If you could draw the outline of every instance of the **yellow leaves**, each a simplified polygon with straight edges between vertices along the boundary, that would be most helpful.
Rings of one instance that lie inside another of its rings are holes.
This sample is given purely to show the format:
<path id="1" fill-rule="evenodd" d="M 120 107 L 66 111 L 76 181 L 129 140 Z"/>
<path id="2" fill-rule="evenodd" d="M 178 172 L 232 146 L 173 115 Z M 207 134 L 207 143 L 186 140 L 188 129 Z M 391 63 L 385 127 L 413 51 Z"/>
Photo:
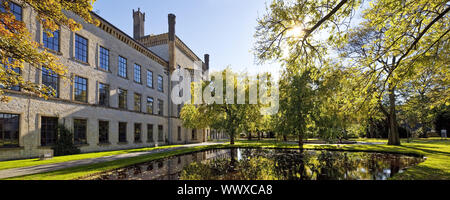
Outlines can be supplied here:
<path id="1" fill-rule="evenodd" d="M 44 67 L 51 70 L 62 78 L 66 78 L 67 70 L 63 64 L 59 63 L 59 59 L 55 55 L 44 50 L 40 50 L 40 44 L 34 40 L 23 22 L 16 20 L 14 15 L 10 12 L 0 13 L 0 17 L 3 23 L 0 23 L 0 47 L 1 69 L 5 69 L 4 65 L 12 69 L 22 69 L 25 63 L 29 63 L 34 67 L 40 69 Z M 92 18 L 91 14 L 92 6 L 95 1 L 91 0 L 63 1 L 53 0 L 22 0 L 21 3 L 31 7 L 37 14 L 37 19 L 39 20 L 49 36 L 52 36 L 52 32 L 63 26 L 67 27 L 73 31 L 81 30 L 83 28 L 81 24 L 72 19 L 67 17 L 63 12 L 70 11 L 76 14 L 89 23 L 93 22 L 97 24 L 100 23 Z M 10 86 L 20 85 L 23 91 L 27 91 L 38 95 L 42 97 L 47 98 L 49 94 L 54 93 L 48 87 L 34 83 L 24 81 L 21 75 L 12 70 L 0 70 L 0 84 Z M 0 101 L 6 101 L 9 99 L 4 97 L 2 89 L 0 89 Z M 6 7 L 7 1 L 3 1 L 3 6 Z"/>

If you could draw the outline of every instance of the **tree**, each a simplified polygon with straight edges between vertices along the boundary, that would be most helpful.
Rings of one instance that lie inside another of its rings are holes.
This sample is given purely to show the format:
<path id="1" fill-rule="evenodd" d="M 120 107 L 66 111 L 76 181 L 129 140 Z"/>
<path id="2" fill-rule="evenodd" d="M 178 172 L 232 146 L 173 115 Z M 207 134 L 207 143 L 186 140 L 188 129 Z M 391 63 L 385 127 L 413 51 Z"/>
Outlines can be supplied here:
<path id="1" fill-rule="evenodd" d="M 209 127 L 220 130 L 224 130 L 230 137 L 230 143 L 234 144 L 236 135 L 241 131 L 256 131 L 256 128 L 261 121 L 260 110 L 261 103 L 250 104 L 249 98 L 245 98 L 245 102 L 242 104 L 238 104 L 237 99 L 237 94 L 235 93 L 232 102 L 228 102 L 225 94 L 218 96 L 220 103 L 215 102 L 209 104 L 204 101 L 204 96 L 202 99 L 202 104 L 196 105 L 185 105 L 182 109 L 181 114 L 181 118 L 185 127 L 194 128 L 204 128 Z M 238 91 L 238 79 L 237 75 L 228 68 L 218 73 L 220 73 L 224 80 L 218 80 L 223 82 L 223 90 L 214 87 L 213 81 L 205 81 L 201 83 L 202 91 L 212 91 L 212 95 L 213 99 L 217 95 L 221 95 L 220 91 L 227 91 L 227 85 L 234 89 L 234 92 Z M 244 89 L 245 94 L 249 94 L 249 84 L 245 84 Z M 234 82 L 227 82 L 227 75 L 232 76 L 237 78 L 229 78 Z M 200 98 L 193 93 L 193 99 Z M 243 78 L 244 83 L 249 79 Z"/>
<path id="2" fill-rule="evenodd" d="M 419 128 L 418 133 L 421 136 L 426 136 L 427 130 L 431 130 L 433 127 L 433 123 L 443 107 L 450 105 L 449 96 L 448 94 L 450 89 L 450 69 L 442 65 L 447 65 L 448 55 L 448 48 L 445 50 L 440 52 L 436 52 L 417 61 L 414 68 L 416 70 L 421 72 L 419 73 L 414 73 L 412 78 L 399 89 L 400 97 L 404 100 L 400 106 L 400 119 L 411 128 Z"/>
<path id="3" fill-rule="evenodd" d="M 308 124 L 311 123 L 313 111 L 315 106 L 315 91 L 313 87 L 313 81 L 311 78 L 311 73 L 316 73 L 311 69 L 306 69 L 305 71 L 289 70 L 284 71 L 280 80 L 280 105 L 279 114 L 275 116 L 276 126 L 276 130 L 284 134 L 290 134 L 298 137 L 299 148 L 303 150 L 303 141 L 305 138 Z"/>
<path id="4" fill-rule="evenodd" d="M 369 107 L 368 112 L 374 112 L 373 109 L 379 109 L 386 115 L 389 121 L 389 136 L 388 145 L 400 145 L 397 126 L 396 107 L 398 87 L 408 80 L 410 73 L 421 73 L 413 70 L 415 62 L 425 55 L 433 48 L 444 48 L 440 43 L 448 40 L 449 25 L 448 14 L 450 8 L 444 0 L 431 2 L 418 0 L 406 1 L 380 0 L 369 2 L 367 6 L 360 6 L 362 2 L 357 0 L 325 1 L 318 0 L 312 1 L 301 0 L 293 1 L 274 0 L 270 5 L 268 13 L 258 20 L 258 24 L 255 36 L 258 40 L 255 46 L 256 54 L 261 62 L 274 59 L 284 61 L 290 64 L 298 65 L 298 68 L 307 68 L 313 65 L 324 65 L 327 57 L 337 57 L 327 52 L 336 47 L 346 50 L 348 54 L 340 54 L 344 58 L 349 58 L 343 60 L 345 70 L 354 73 L 349 77 L 361 82 L 361 86 L 351 94 L 362 98 L 354 100 L 362 105 L 357 107 Z M 351 20 L 358 11 L 364 14 L 360 25 L 353 27 Z"/>
<path id="5" fill-rule="evenodd" d="M 407 2 L 405 7 L 404 2 L 396 2 L 378 1 L 371 5 L 371 7 L 364 12 L 364 21 L 357 27 L 348 34 L 344 34 L 344 44 L 347 48 L 344 47 L 345 57 L 355 61 L 358 75 L 365 77 L 366 81 L 362 84 L 366 88 L 359 88 L 363 91 L 362 95 L 367 100 L 371 98 L 377 99 L 378 107 L 385 115 L 388 120 L 389 129 L 388 144 L 393 145 L 399 145 L 400 141 L 399 137 L 397 116 L 398 90 L 416 74 L 422 74 L 425 68 L 417 67 L 416 62 L 429 54 L 432 48 L 441 48 L 446 45 L 437 45 L 448 39 L 446 36 L 448 34 L 449 26 L 445 19 L 450 8 L 445 2 L 436 2 L 429 4 L 424 2 L 416 1 Z M 388 101 L 383 101 L 384 97 Z"/>
<path id="6" fill-rule="evenodd" d="M 91 13 L 95 0 L 81 0 L 77 1 L 65 0 L 60 1 L 52 0 L 20 0 L 16 1 L 6 0 L 2 0 L 0 14 L 0 65 L 0 101 L 6 102 L 10 99 L 4 95 L 5 89 L 18 86 L 24 91 L 30 92 L 45 98 L 55 94 L 54 89 L 40 84 L 25 80 L 20 73 L 24 68 L 24 64 L 27 63 L 39 70 L 45 68 L 63 78 L 67 78 L 67 70 L 65 66 L 58 62 L 58 57 L 48 51 L 37 42 L 33 40 L 30 32 L 23 21 L 15 16 L 10 10 L 13 3 L 16 2 L 24 6 L 30 7 L 33 11 L 37 12 L 36 18 L 40 23 L 48 36 L 53 37 L 52 32 L 59 29 L 61 26 L 66 27 L 73 31 L 82 30 L 82 25 L 64 14 L 65 11 L 70 11 L 76 14 L 89 23 L 99 24 L 99 21 L 94 18 Z"/>

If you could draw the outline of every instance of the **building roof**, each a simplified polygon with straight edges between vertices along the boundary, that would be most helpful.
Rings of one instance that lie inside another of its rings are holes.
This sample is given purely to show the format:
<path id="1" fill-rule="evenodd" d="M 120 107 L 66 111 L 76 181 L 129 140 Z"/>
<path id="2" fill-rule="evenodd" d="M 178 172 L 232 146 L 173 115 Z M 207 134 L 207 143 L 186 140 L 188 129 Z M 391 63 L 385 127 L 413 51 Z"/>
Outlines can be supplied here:
<path id="1" fill-rule="evenodd" d="M 118 28 L 113 25 L 109 22 L 93 12 L 91 12 L 92 15 L 99 20 L 100 23 L 98 27 L 99 28 L 121 41 L 140 52 L 141 53 L 146 56 L 163 66 L 168 68 L 168 62 L 149 49 L 140 42 L 131 37 L 127 34 Z"/>
<path id="2" fill-rule="evenodd" d="M 164 44 L 168 44 L 169 39 L 168 37 L 168 33 L 162 33 L 164 34 L 153 35 L 149 35 L 145 36 L 138 40 L 143 44 L 143 45 L 147 47 L 151 47 L 160 45 Z M 193 60 L 196 61 L 203 61 L 182 41 L 177 35 L 176 37 L 176 46 L 185 54 Z"/>

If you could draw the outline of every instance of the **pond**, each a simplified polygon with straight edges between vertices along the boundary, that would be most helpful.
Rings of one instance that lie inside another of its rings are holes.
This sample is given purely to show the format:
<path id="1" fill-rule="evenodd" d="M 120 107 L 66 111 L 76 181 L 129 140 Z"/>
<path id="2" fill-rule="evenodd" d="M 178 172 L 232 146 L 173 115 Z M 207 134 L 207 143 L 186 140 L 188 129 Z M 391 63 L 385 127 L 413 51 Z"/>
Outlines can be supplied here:
<path id="1" fill-rule="evenodd" d="M 355 152 L 316 150 L 306 150 L 302 153 L 297 149 L 267 149 L 235 148 L 233 149 L 216 149 L 192 153 L 139 164 L 103 173 L 86 178 L 90 180 L 385 180 L 398 173 L 402 173 L 408 168 L 424 161 L 424 158 L 404 155 L 383 153 Z"/>

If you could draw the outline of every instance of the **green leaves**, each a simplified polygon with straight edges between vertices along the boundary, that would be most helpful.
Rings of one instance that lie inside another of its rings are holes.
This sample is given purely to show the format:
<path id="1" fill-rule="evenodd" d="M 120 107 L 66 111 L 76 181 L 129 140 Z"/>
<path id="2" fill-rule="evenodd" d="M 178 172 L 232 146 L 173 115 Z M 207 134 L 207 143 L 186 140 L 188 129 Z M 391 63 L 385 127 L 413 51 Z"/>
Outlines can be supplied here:
<path id="1" fill-rule="evenodd" d="M 308 1 L 303 0 L 289 1 L 277 0 L 272 3 L 266 15 L 258 20 L 255 36 L 258 40 L 255 46 L 255 54 L 262 61 L 275 59 L 284 63 L 284 73 L 280 84 L 283 89 L 280 94 L 281 104 L 281 113 L 277 117 L 281 131 L 300 133 L 311 126 L 305 124 L 314 123 L 317 128 L 326 127 L 334 130 L 338 127 L 344 128 L 350 123 L 363 123 L 365 119 L 380 117 L 380 113 L 395 119 L 396 104 L 399 104 L 397 97 L 405 88 L 419 88 L 427 93 L 427 100 L 420 103 L 430 108 L 449 103 L 449 78 L 448 70 L 449 56 L 450 8 L 446 0 L 429 1 L 423 0 L 398 1 L 392 0 L 381 0 L 371 1 L 359 7 L 362 1 L 322 1 L 318 0 Z M 284 30 L 289 29 L 289 24 L 300 20 L 308 33 L 299 38 L 286 37 Z M 427 74 L 430 68 L 434 71 L 422 88 L 416 83 L 422 75 Z M 361 13 L 362 17 L 359 23 L 351 23 L 354 13 Z M 414 97 L 414 93 L 409 93 L 404 100 Z M 433 61 L 425 64 L 423 60 Z M 391 99 L 385 98 L 391 93 Z M 404 103 L 418 104 L 412 101 Z M 384 109 L 387 105 L 391 109 Z M 424 111 L 428 109 L 419 108 Z"/>

